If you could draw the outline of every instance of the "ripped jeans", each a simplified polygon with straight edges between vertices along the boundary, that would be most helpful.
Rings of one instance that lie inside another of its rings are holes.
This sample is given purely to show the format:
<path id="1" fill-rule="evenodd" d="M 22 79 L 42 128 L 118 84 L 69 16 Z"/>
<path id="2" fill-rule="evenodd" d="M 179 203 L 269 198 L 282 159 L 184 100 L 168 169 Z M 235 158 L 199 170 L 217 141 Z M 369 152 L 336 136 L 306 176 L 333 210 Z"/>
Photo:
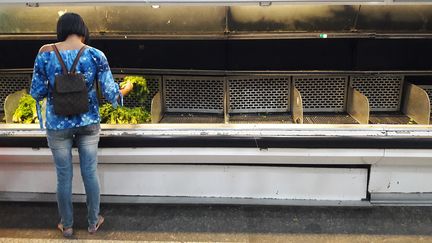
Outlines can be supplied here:
<path id="1" fill-rule="evenodd" d="M 100 193 L 99 182 L 97 172 L 97 155 L 100 125 L 98 124 L 93 124 L 88 126 L 58 130 L 47 130 L 47 136 L 48 144 L 52 152 L 57 174 L 57 200 L 59 213 L 61 217 L 61 221 L 64 227 L 68 228 L 73 226 L 72 184 L 73 173 L 72 156 L 72 147 L 75 141 L 79 154 L 81 174 L 84 184 L 86 195 L 86 200 L 88 212 L 88 221 L 89 225 L 97 223 L 100 205 Z"/>

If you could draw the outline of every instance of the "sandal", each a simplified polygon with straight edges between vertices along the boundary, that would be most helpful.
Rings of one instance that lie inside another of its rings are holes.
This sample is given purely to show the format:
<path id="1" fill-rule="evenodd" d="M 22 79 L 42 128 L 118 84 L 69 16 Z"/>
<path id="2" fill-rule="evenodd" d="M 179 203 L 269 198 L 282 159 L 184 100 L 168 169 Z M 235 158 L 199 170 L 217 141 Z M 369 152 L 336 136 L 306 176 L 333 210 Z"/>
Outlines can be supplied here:
<path id="1" fill-rule="evenodd" d="M 91 235 L 92 234 L 96 233 L 99 228 L 104 222 L 104 217 L 100 215 L 99 215 L 97 223 L 93 225 L 91 225 L 88 227 L 88 231 Z"/>
<path id="2" fill-rule="evenodd" d="M 57 227 L 62 233 L 64 237 L 68 238 L 72 237 L 73 233 L 73 229 L 72 227 L 66 228 L 65 228 L 62 223 L 59 223 L 57 226 Z"/>

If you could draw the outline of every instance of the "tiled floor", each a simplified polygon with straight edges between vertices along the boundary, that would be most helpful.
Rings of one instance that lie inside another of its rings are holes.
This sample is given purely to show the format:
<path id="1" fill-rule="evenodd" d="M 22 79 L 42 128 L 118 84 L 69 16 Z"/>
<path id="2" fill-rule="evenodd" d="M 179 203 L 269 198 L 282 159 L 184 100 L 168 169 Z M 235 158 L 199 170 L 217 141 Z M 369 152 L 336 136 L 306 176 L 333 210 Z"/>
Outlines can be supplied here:
<path id="1" fill-rule="evenodd" d="M 96 235 L 90 235 L 86 232 L 85 205 L 81 204 L 75 205 L 75 234 L 73 240 L 64 240 L 59 232 L 55 228 L 57 221 L 56 205 L 52 203 L 0 203 L 0 242 L 89 242 L 89 243 L 122 241 L 127 242 L 145 241 L 154 242 L 402 242 L 432 242 L 432 207 L 304 207 L 282 206 L 219 206 L 197 205 L 126 205 L 106 204 L 102 205 L 102 211 L 106 218 L 106 222 Z"/>

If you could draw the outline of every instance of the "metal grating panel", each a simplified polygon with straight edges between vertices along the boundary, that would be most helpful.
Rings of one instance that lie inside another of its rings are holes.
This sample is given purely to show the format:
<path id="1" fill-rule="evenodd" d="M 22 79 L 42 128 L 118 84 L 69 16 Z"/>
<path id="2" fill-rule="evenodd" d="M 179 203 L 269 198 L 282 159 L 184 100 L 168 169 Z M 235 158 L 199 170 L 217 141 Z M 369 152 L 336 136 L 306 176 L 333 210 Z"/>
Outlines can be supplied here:
<path id="1" fill-rule="evenodd" d="M 2 87 L 2 89 L 0 89 L 0 110 L 3 111 L 4 109 L 4 102 L 6 97 L 10 94 L 20 90 L 25 89 L 29 90 L 30 88 L 31 78 L 31 74 L 0 74 L 0 84 Z"/>
<path id="2" fill-rule="evenodd" d="M 431 113 L 432 111 L 432 85 L 419 85 L 419 87 L 420 87 L 426 91 L 429 97 L 430 102 L 431 106 Z"/>
<path id="3" fill-rule="evenodd" d="M 258 123 L 256 124 L 273 123 L 277 123 L 282 124 L 293 123 L 293 120 L 291 115 L 287 113 L 256 113 L 250 114 L 252 113 L 248 113 L 246 114 L 234 114 L 230 115 L 229 119 L 229 123 L 242 123 L 251 124 Z"/>
<path id="4" fill-rule="evenodd" d="M 188 113 L 169 113 L 164 115 L 160 123 L 224 123 L 224 118 L 223 114 L 217 115 L 213 114 L 197 113 L 192 114 Z"/>
<path id="5" fill-rule="evenodd" d="M 144 104 L 144 107 L 148 110 L 150 110 L 152 97 L 159 91 L 159 84 L 161 80 L 161 76 L 152 76 L 136 74 L 113 74 L 114 78 L 117 83 L 118 83 L 122 82 L 124 77 L 127 76 L 131 75 L 135 76 L 144 76 L 147 82 L 147 85 L 150 92 L 147 100 Z M 124 99 L 124 106 L 129 107 L 136 107 L 140 106 L 138 100 L 131 96 L 126 96 Z M 104 98 L 102 103 L 106 102 L 105 101 Z"/>
<path id="6" fill-rule="evenodd" d="M 209 77 L 201 76 L 203 77 L 177 76 L 164 76 L 163 79 L 165 108 L 167 112 L 200 112 L 219 113 L 223 113 L 224 101 L 224 77 Z"/>
<path id="7" fill-rule="evenodd" d="M 306 112 L 343 112 L 345 109 L 345 104 L 347 89 L 348 78 L 345 76 L 293 76 L 293 84 L 299 91 L 302 97 L 303 105 L 303 110 Z"/>
<path id="8" fill-rule="evenodd" d="M 400 109 L 402 88 L 404 78 L 403 76 L 387 75 L 370 75 L 366 76 L 351 76 L 351 86 L 359 91 L 367 97 L 368 97 L 371 112 L 372 111 L 399 111 Z"/>
<path id="9" fill-rule="evenodd" d="M 370 117 L 369 122 L 370 120 L 370 124 L 405 124 L 403 125 L 412 124 L 416 124 L 414 121 L 407 116 L 403 114 L 390 114 L 388 113 L 382 114 L 376 113 L 378 114 L 371 114 Z"/>
<path id="10" fill-rule="evenodd" d="M 289 111 L 290 78 L 289 76 L 283 77 L 273 77 L 269 76 L 265 77 L 249 76 L 243 76 L 239 77 L 229 77 L 228 80 L 229 104 L 229 112 L 236 113 L 276 112 L 285 112 Z"/>
<path id="11" fill-rule="evenodd" d="M 304 117 L 304 124 L 358 124 L 358 122 L 349 115 L 339 113 L 333 114 L 325 113 L 327 114 L 305 114 Z"/>

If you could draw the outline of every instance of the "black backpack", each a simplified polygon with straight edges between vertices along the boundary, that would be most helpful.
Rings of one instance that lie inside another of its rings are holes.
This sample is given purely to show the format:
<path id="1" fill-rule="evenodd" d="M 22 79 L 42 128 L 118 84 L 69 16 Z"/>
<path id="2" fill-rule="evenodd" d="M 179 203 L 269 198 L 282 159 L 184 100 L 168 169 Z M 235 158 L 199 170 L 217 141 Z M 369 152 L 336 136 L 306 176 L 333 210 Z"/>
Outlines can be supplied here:
<path id="1" fill-rule="evenodd" d="M 76 115 L 88 112 L 89 110 L 88 91 L 84 75 L 80 73 L 75 73 L 75 70 L 80 57 L 86 46 L 83 46 L 79 51 L 74 61 L 70 71 L 68 71 L 66 66 L 56 46 L 52 45 L 55 53 L 62 67 L 63 73 L 55 76 L 55 80 L 53 92 L 53 99 L 54 113 L 57 115 L 68 116 L 72 115 Z"/>

